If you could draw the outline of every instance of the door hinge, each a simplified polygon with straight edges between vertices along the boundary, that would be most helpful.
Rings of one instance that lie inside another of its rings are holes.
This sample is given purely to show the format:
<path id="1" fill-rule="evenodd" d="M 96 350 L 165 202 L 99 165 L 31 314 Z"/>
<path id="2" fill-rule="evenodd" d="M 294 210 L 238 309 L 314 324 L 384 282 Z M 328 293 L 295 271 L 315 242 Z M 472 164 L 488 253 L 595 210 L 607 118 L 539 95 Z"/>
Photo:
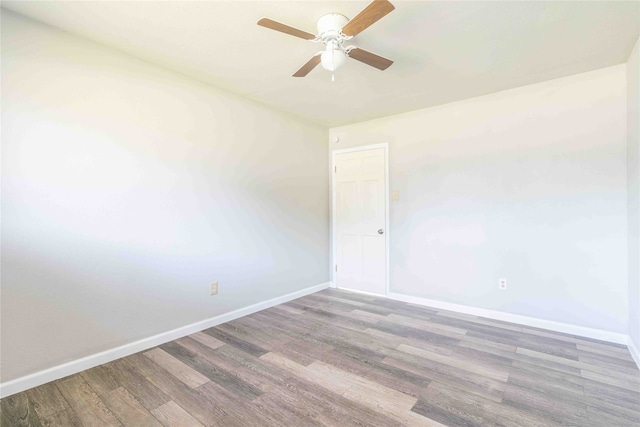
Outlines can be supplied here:
<path id="1" fill-rule="evenodd" d="M 334 173 L 337 173 L 337 166 L 334 166 Z"/>
<path id="2" fill-rule="evenodd" d="M 336 264 L 335 266 L 335 270 L 337 273 L 338 269 L 338 267 Z"/>

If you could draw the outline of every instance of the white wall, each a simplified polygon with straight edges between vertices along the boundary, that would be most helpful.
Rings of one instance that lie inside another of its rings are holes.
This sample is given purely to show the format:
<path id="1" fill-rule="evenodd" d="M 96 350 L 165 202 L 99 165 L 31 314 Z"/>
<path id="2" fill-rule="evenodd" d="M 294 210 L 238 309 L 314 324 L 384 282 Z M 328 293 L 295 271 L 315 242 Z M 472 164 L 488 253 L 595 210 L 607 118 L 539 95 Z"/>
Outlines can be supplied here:
<path id="1" fill-rule="evenodd" d="M 628 165 L 628 206 L 629 264 L 629 335 L 636 349 L 640 350 L 640 82 L 640 69 L 639 38 L 627 62 L 627 87 Z"/>
<path id="2" fill-rule="evenodd" d="M 2 382 L 268 299 L 328 281 L 328 175 L 327 130 L 226 93 L 199 82 L 3 10 L 2 17 L 2 266 L 1 290 Z M 209 297 L 209 281 L 220 280 L 220 295 Z"/>
<path id="3" fill-rule="evenodd" d="M 395 293 L 494 310 L 618 333 L 627 333 L 626 122 L 625 65 L 608 68 L 396 116 L 330 129 L 330 137 L 339 136 L 339 144 L 330 144 L 331 150 L 389 141 L 391 190 L 399 190 L 400 200 L 390 204 L 390 290 Z M 508 278 L 508 291 L 499 290 L 497 284 L 500 277 Z"/>

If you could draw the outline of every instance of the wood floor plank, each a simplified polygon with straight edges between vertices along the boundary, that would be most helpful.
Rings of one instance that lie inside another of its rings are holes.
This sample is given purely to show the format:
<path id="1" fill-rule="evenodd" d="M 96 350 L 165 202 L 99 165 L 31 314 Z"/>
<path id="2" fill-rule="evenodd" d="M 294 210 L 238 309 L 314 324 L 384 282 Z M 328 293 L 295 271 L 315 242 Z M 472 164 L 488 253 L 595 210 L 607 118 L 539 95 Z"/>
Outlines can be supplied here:
<path id="1" fill-rule="evenodd" d="M 217 348 L 221 346 L 225 345 L 225 343 L 213 337 L 202 332 L 200 332 L 189 335 L 189 337 L 213 349 Z"/>
<path id="2" fill-rule="evenodd" d="M 516 353 L 517 346 L 515 345 L 499 343 L 485 340 L 480 338 L 474 337 L 468 335 L 464 335 L 461 339 L 461 341 L 459 344 L 460 347 L 465 347 L 483 351 L 487 352 L 491 352 L 491 349 L 498 350 L 505 352 L 509 352 Z M 499 354 L 498 352 L 493 354 Z"/>
<path id="3" fill-rule="evenodd" d="M 538 413 L 534 411 L 528 411 L 519 407 L 510 405 L 508 402 L 504 402 L 495 409 L 497 417 L 495 425 L 497 427 L 511 427 L 515 426 L 532 427 L 559 427 L 563 425 L 545 416 L 545 414 Z"/>
<path id="4" fill-rule="evenodd" d="M 431 380 L 415 373 L 389 365 L 383 362 L 372 362 L 373 368 L 364 378 L 370 379 L 377 383 L 411 396 L 416 397 L 430 384 Z"/>
<path id="5" fill-rule="evenodd" d="M 609 376 L 605 374 L 592 372 L 587 370 L 582 370 L 581 374 L 585 378 L 589 379 L 606 384 L 615 386 L 626 389 L 635 393 L 640 393 L 640 384 L 636 377 L 629 377 L 626 379 L 620 378 L 613 376 Z"/>
<path id="6" fill-rule="evenodd" d="M 139 370 L 157 387 L 167 394 L 171 396 L 173 401 L 183 408 L 192 416 L 205 426 L 239 425 L 239 421 L 228 415 L 226 411 L 202 394 L 197 389 L 193 389 L 145 356 L 137 354 L 128 357 L 126 361 Z"/>
<path id="7" fill-rule="evenodd" d="M 518 341 L 517 348 L 523 348 L 560 357 L 577 361 L 578 359 L 578 351 L 576 345 L 572 343 L 566 343 L 561 340 L 554 340 L 547 338 L 537 337 L 537 339 L 530 339 L 521 337 Z"/>
<path id="8" fill-rule="evenodd" d="M 369 323 L 374 323 L 381 320 L 386 320 L 388 316 L 374 313 L 357 309 L 354 310 L 349 313 L 360 317 L 362 321 L 363 320 L 371 322 Z"/>
<path id="9" fill-rule="evenodd" d="M 374 360 L 365 360 L 350 354 L 335 350 L 317 360 L 339 369 L 366 379 L 370 379 L 382 385 L 396 390 L 413 397 L 417 396 L 422 389 L 426 388 L 431 380 L 422 376 L 406 370 Z"/>
<path id="10" fill-rule="evenodd" d="M 336 313 L 343 313 L 351 311 L 366 304 L 354 304 L 350 301 L 342 302 L 332 299 L 327 299 L 311 296 L 307 296 L 294 301 L 288 302 L 287 305 L 305 311 L 310 308 L 317 309 L 331 309 Z"/>
<path id="11" fill-rule="evenodd" d="M 442 355 L 437 353 L 403 344 L 398 347 L 400 351 L 433 361 L 481 375 L 482 376 L 493 379 L 497 381 L 506 382 L 508 378 L 508 373 L 506 370 L 489 368 L 481 366 L 468 360 L 460 359 L 450 356 Z"/>
<path id="12" fill-rule="evenodd" d="M 264 328 L 257 328 L 244 325 L 243 322 L 237 321 L 238 320 L 224 324 L 218 325 L 216 329 L 236 338 L 256 345 L 266 350 L 271 351 L 282 341 L 281 338 L 276 336 Z"/>
<path id="13" fill-rule="evenodd" d="M 261 356 L 261 359 L 270 363 L 271 363 L 289 373 L 285 376 L 294 375 L 303 379 L 317 384 L 323 387 L 328 388 L 341 395 L 345 393 L 351 386 L 351 384 L 341 376 L 325 375 L 325 373 L 320 373 L 305 366 L 297 363 L 277 353 L 271 352 Z"/>
<path id="14" fill-rule="evenodd" d="M 164 427 L 205 427 L 194 418 L 186 411 L 181 407 L 172 401 L 166 403 L 151 411 L 151 412 Z"/>
<path id="15" fill-rule="evenodd" d="M 460 338 L 447 336 L 442 333 L 438 333 L 407 326 L 394 324 L 394 323 L 386 321 L 379 321 L 378 323 L 371 325 L 371 328 L 379 330 L 402 337 L 407 337 L 418 340 L 425 341 L 441 345 L 456 345 L 460 342 Z"/>
<path id="16" fill-rule="evenodd" d="M 319 412 L 309 408 L 312 405 L 301 398 L 285 389 L 278 389 L 279 396 L 272 394 L 266 394 L 254 400 L 251 404 L 264 422 L 264 425 L 285 426 L 289 425 L 302 426 L 319 427 L 323 425 L 317 418 Z"/>
<path id="17" fill-rule="evenodd" d="M 518 347 L 516 353 L 519 354 L 557 363 L 582 370 L 585 377 L 585 372 L 593 377 L 608 377 L 613 381 L 617 380 L 622 383 L 626 383 L 635 386 L 640 386 L 640 371 L 630 375 L 630 374 L 613 370 L 609 367 L 602 364 L 591 364 L 543 352 L 536 351 L 520 347 Z"/>
<path id="18" fill-rule="evenodd" d="M 122 358 L 104 365 L 103 366 L 109 370 L 110 374 L 121 386 L 125 388 L 148 410 L 155 408 L 167 402 L 170 398 L 155 386 L 139 372 L 134 369 L 126 362 L 129 358 Z"/>
<path id="19" fill-rule="evenodd" d="M 306 366 L 319 359 L 325 352 L 333 350 L 332 346 L 322 343 L 312 344 L 304 340 L 295 338 L 285 343 L 277 346 L 274 351 L 287 357 L 288 358 Z"/>
<path id="20" fill-rule="evenodd" d="M 40 418 L 46 418 L 59 412 L 71 409 L 69 405 L 56 386 L 54 381 L 34 388 L 26 391 L 26 393 L 33 408 Z"/>
<path id="21" fill-rule="evenodd" d="M 256 411 L 256 407 L 250 404 L 251 402 L 243 399 L 239 399 L 236 395 L 232 393 L 215 382 L 211 381 L 198 388 L 197 391 L 202 395 L 210 402 L 223 410 L 226 418 L 226 425 L 230 425 L 245 427 L 262 427 L 262 422 L 260 419 L 260 414 Z"/>
<path id="22" fill-rule="evenodd" d="M 381 414 L 373 411 L 361 411 L 357 413 L 349 406 L 341 405 L 333 409 L 328 409 L 316 415 L 315 420 L 319 422 L 321 426 L 342 427 L 398 427 L 403 425 L 400 421 L 394 420 L 386 416 L 381 416 Z"/>
<path id="23" fill-rule="evenodd" d="M 367 329 L 366 331 L 369 336 L 374 337 L 385 343 L 390 347 L 396 349 L 402 344 L 410 345 L 410 346 L 423 349 L 444 355 L 451 355 L 457 347 L 444 345 L 428 341 L 423 341 L 405 337 L 401 337 L 375 329 Z"/>
<path id="24" fill-rule="evenodd" d="M 498 320 L 474 316 L 470 316 L 466 314 L 458 313 L 447 311 L 438 311 L 438 315 L 442 317 L 446 317 L 455 318 L 461 320 L 466 320 L 470 321 L 475 324 L 488 326 L 494 328 L 499 328 L 517 332 L 522 332 L 523 328 L 522 326 L 507 322 Z"/>
<path id="25" fill-rule="evenodd" d="M 273 384 L 279 386 L 283 385 L 284 379 L 281 370 L 266 362 L 261 358 L 257 358 L 231 346 L 226 346 L 215 350 L 218 355 L 231 363 L 239 366 L 251 374 L 269 381 Z"/>
<path id="26" fill-rule="evenodd" d="M 331 384 L 327 384 L 327 377 L 317 377 L 310 373 L 310 368 L 296 367 L 297 370 L 307 369 L 287 382 L 287 388 L 295 390 L 297 395 L 302 394 L 305 400 L 311 403 L 310 411 L 315 411 L 315 408 L 324 408 L 322 419 L 327 418 L 329 412 L 339 413 L 341 408 L 346 407 L 360 419 L 370 419 L 374 407 L 379 409 L 377 417 L 383 425 L 393 425 L 397 423 L 403 424 L 402 419 L 412 418 L 411 414 L 406 411 L 401 414 L 397 413 L 390 413 L 377 406 L 370 400 L 362 400 L 357 397 L 357 391 L 348 397 L 340 394 L 340 390 L 336 390 L 336 384 L 341 384 L 345 387 L 352 387 L 353 383 L 341 376 L 331 377 Z M 428 425 L 425 418 L 425 424 L 417 423 L 404 425 Z M 327 424 L 331 425 L 341 425 L 334 421 Z M 320 417 L 319 413 L 314 413 L 314 417 Z M 422 419 L 415 418 L 416 423 Z M 378 423 L 371 423 L 371 425 L 378 425 Z"/>
<path id="27" fill-rule="evenodd" d="M 331 378 L 347 385 L 348 389 L 342 393 L 343 396 L 359 402 L 363 404 L 372 404 L 366 400 L 373 400 L 376 407 L 387 408 L 393 412 L 409 411 L 416 401 L 416 398 L 362 377 L 355 375 L 319 361 L 310 365 L 307 369 L 317 373 L 326 378 Z"/>
<path id="28" fill-rule="evenodd" d="M 392 426 L 400 424 L 384 414 L 345 398 L 329 386 L 305 379 L 305 375 L 287 377 L 283 385 L 274 392 L 271 396 L 278 394 L 283 396 L 287 406 L 294 407 L 305 414 L 312 416 L 314 420 L 324 420 L 321 425 L 341 425 L 335 415 L 347 412 L 351 416 L 344 419 L 362 420 L 360 425 Z M 293 422 L 282 425 L 306 425 Z M 261 396 L 258 400 L 262 399 L 266 396 Z"/>
<path id="29" fill-rule="evenodd" d="M 451 366 L 428 360 L 410 354 L 402 355 L 400 354 L 393 357 L 388 357 L 383 360 L 384 363 L 412 372 L 434 381 L 440 382 L 459 389 L 468 392 L 494 400 L 498 402 L 502 402 L 502 394 L 506 386 L 506 383 L 488 378 L 482 376 L 465 370 L 461 370 Z"/>
<path id="30" fill-rule="evenodd" d="M 98 396 L 100 396 L 106 393 L 114 390 L 120 387 L 119 383 L 113 376 L 111 370 L 107 369 L 104 365 L 101 365 L 82 372 L 80 374 L 83 378 L 90 386 Z"/>
<path id="31" fill-rule="evenodd" d="M 572 400 L 567 394 L 563 397 L 556 395 L 551 396 L 547 393 L 543 393 L 526 388 L 508 384 L 503 395 L 503 402 L 515 407 L 549 418 L 555 422 L 563 425 L 582 426 L 588 423 L 588 417 L 586 404 Z"/>
<path id="32" fill-rule="evenodd" d="M 470 393 L 465 393 L 437 382 L 433 382 L 423 393 L 412 409 L 412 411 L 439 422 L 445 425 L 482 426 L 493 426 L 497 420 L 497 415 L 494 409 L 500 404 Z"/>
<path id="33" fill-rule="evenodd" d="M 624 407 L 634 411 L 640 413 L 640 395 L 637 393 L 624 388 L 613 385 L 603 383 L 603 382 L 582 378 L 581 381 L 584 395 L 588 398 L 601 400 L 604 402 Z"/>
<path id="34" fill-rule="evenodd" d="M 292 339 L 289 335 L 283 333 L 281 329 L 272 328 L 270 324 L 266 324 L 248 316 L 233 321 L 234 325 L 239 325 L 250 330 L 255 334 L 259 334 L 262 341 L 266 341 L 266 345 L 265 349 L 272 349 L 273 347 L 277 347 L 288 342 Z M 259 343 L 261 341 L 255 341 L 255 343 Z"/>
<path id="35" fill-rule="evenodd" d="M 432 315 L 437 314 L 437 310 L 428 308 L 423 306 L 416 306 L 403 302 L 385 298 L 376 297 L 366 304 L 370 305 L 382 307 L 390 309 L 394 313 L 410 316 L 423 319 L 427 319 Z"/>
<path id="36" fill-rule="evenodd" d="M 400 337 L 393 338 L 386 340 L 381 340 L 371 335 L 368 329 L 364 331 L 346 329 L 337 325 L 333 328 L 309 333 L 304 339 L 308 337 L 312 337 L 321 342 L 328 344 L 334 348 L 343 351 L 351 351 L 356 354 L 359 354 L 372 360 L 380 359 L 386 355 L 389 350 L 393 349 L 397 346 L 396 342 Z"/>
<path id="37" fill-rule="evenodd" d="M 400 315 L 395 313 L 393 313 L 385 317 L 385 320 L 400 325 L 407 326 L 451 337 L 457 339 L 461 339 L 460 335 L 465 335 L 468 330 L 457 327 L 451 326 L 444 324 L 434 323 L 428 320 L 424 320 Z"/>
<path id="38" fill-rule="evenodd" d="M 485 349 L 475 349 L 462 346 L 458 346 L 450 356 L 456 358 L 464 360 L 471 360 L 476 364 L 489 368 L 499 370 L 504 370 L 511 367 L 513 360 L 512 353 L 508 353 L 507 355 L 501 354 L 496 354 L 490 351 L 485 351 Z"/>
<path id="39" fill-rule="evenodd" d="M 88 427 L 115 426 L 121 426 L 122 424 L 84 380 L 80 375 L 74 375 L 58 381 L 57 380 L 56 385 L 84 426 Z"/>
<path id="40" fill-rule="evenodd" d="M 385 357 L 384 346 L 374 340 L 359 340 L 354 336 L 350 339 L 350 335 L 345 333 L 337 328 L 330 331 L 314 332 L 308 333 L 304 339 L 310 338 L 326 344 L 343 353 L 350 354 L 368 360 L 381 360 Z"/>
<path id="41" fill-rule="evenodd" d="M 528 334 L 541 336 L 569 342 L 594 349 L 599 349 L 607 351 L 617 351 L 623 353 L 628 353 L 628 350 L 626 346 L 620 344 L 612 343 L 590 338 L 582 337 L 574 335 L 537 328 L 523 326 L 522 330 Z"/>
<path id="42" fill-rule="evenodd" d="M 467 332 L 466 336 L 477 338 L 486 341 L 499 343 L 504 345 L 517 346 L 518 344 L 518 338 L 514 332 L 506 331 L 510 333 L 503 333 L 497 330 L 478 330 L 472 326 L 469 326 L 470 329 Z"/>
<path id="43" fill-rule="evenodd" d="M 4 426 L 36 427 L 42 425 L 38 416 L 29 398 L 26 393 L 20 393 L 3 399 L 0 403 L 1 410 L 0 415 L 0 424 Z"/>
<path id="44" fill-rule="evenodd" d="M 596 347 L 584 344 L 585 343 L 577 343 L 576 346 L 581 354 L 590 355 L 602 355 L 613 358 L 629 361 L 633 361 L 633 358 L 630 353 L 628 349 L 621 349 L 617 347 Z"/>
<path id="45" fill-rule="evenodd" d="M 554 370 L 540 370 L 538 366 L 525 363 L 518 363 L 511 367 L 509 371 L 509 377 L 508 382 L 515 385 L 544 393 L 565 395 L 570 394 L 584 396 L 584 380 L 581 376 Z"/>
<path id="46" fill-rule="evenodd" d="M 106 405 L 125 426 L 148 427 L 159 427 L 162 425 L 125 389 L 121 387 L 103 395 L 103 399 Z"/>
<path id="47" fill-rule="evenodd" d="M 318 360 L 334 366 L 344 371 L 352 373 L 364 377 L 373 369 L 373 365 L 368 361 L 364 361 L 360 358 L 348 353 L 343 353 L 337 350 L 333 350 L 323 354 Z"/>
<path id="48" fill-rule="evenodd" d="M 588 365 L 604 367 L 632 376 L 636 376 L 638 368 L 633 361 L 624 360 L 595 354 L 589 355 L 582 353 L 577 356 L 579 361 Z"/>
<path id="49" fill-rule="evenodd" d="M 83 427 L 82 423 L 78 417 L 72 409 L 61 411 L 41 418 L 42 426 L 45 427 Z"/>
<path id="50" fill-rule="evenodd" d="M 350 312 L 345 312 L 338 310 L 334 310 L 329 307 L 316 308 L 306 307 L 304 314 L 306 318 L 308 318 L 331 324 L 337 324 L 344 328 L 356 330 L 362 330 L 366 329 L 370 326 L 371 322 L 364 320 L 360 320 L 349 316 Z"/>
<path id="51" fill-rule="evenodd" d="M 284 397 L 285 405 L 294 408 L 298 417 L 305 417 L 305 422 L 300 423 L 288 422 L 282 425 L 307 425 L 306 419 L 312 418 L 314 425 L 342 425 L 339 423 L 344 421 L 344 425 L 349 425 L 348 419 L 359 419 L 362 425 L 388 425 L 392 426 L 398 424 L 379 412 L 374 412 L 327 389 L 298 377 L 293 377 L 286 381 L 286 387 L 278 390 Z M 338 414 L 346 414 L 350 416 L 340 419 Z"/>
<path id="52" fill-rule="evenodd" d="M 393 313 L 393 310 L 382 307 L 367 304 L 362 306 L 361 305 L 358 309 L 359 311 L 363 311 L 379 315 L 386 316 Z"/>
<path id="53" fill-rule="evenodd" d="M 195 388 L 209 381 L 209 378 L 208 378 L 169 354 L 159 348 L 155 348 L 155 349 L 145 352 L 144 355 L 179 379 L 191 388 Z"/>
<path id="54" fill-rule="evenodd" d="M 342 313 L 351 311 L 358 307 L 351 304 L 328 299 L 324 299 L 312 296 L 306 296 L 293 301 L 287 302 L 286 305 L 305 311 L 309 308 L 321 309 L 330 308 L 337 313 Z"/>
<path id="55" fill-rule="evenodd" d="M 160 346 L 159 347 L 205 377 L 214 382 L 231 392 L 236 396 L 246 400 L 250 401 L 261 395 L 262 391 L 203 358 L 174 341 Z"/>
<path id="56" fill-rule="evenodd" d="M 218 366 L 243 381 L 264 392 L 268 392 L 279 384 L 277 374 L 265 370 L 265 366 L 258 361 L 259 359 L 253 357 L 231 346 L 224 346 L 215 350 L 187 337 L 176 341 L 180 344 L 194 352 L 214 365 Z"/>
<path id="57" fill-rule="evenodd" d="M 598 413 L 599 414 L 606 414 L 606 416 L 612 419 L 623 420 L 628 423 L 635 423 L 640 426 L 640 413 L 635 410 L 626 408 L 614 403 L 610 403 L 597 398 L 588 398 L 586 405 L 588 414 Z"/>
<path id="58" fill-rule="evenodd" d="M 284 304 L 282 304 L 273 308 L 277 311 L 282 311 L 287 312 L 284 314 L 291 314 L 298 315 L 303 313 L 303 311 L 288 306 Z"/>
<path id="59" fill-rule="evenodd" d="M 268 350 L 264 349 L 257 345 L 252 343 L 236 337 L 221 330 L 216 328 L 210 328 L 203 331 L 205 333 L 227 344 L 235 346 L 252 355 L 258 357 L 268 352 Z"/>
<path id="60" fill-rule="evenodd" d="M 359 301 L 350 300 L 348 299 L 330 295 L 326 294 L 319 293 L 311 295 L 321 299 L 335 301 L 351 305 L 358 307 L 359 306 L 365 305 L 366 303 Z"/>

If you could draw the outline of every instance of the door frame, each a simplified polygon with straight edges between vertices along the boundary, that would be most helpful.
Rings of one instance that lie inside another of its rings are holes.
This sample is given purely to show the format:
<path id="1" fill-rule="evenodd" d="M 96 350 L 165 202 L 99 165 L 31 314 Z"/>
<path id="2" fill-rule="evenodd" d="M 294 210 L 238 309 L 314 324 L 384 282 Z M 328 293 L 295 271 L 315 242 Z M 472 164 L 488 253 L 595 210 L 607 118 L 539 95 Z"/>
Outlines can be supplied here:
<path id="1" fill-rule="evenodd" d="M 337 288 L 334 268 L 337 259 L 336 224 L 335 220 L 336 216 L 336 177 L 335 173 L 336 159 L 336 155 L 341 154 L 383 148 L 385 156 L 384 172 L 385 176 L 384 180 L 385 182 L 385 225 L 384 223 L 385 231 L 385 294 L 382 296 L 388 296 L 390 291 L 389 275 L 390 255 L 389 246 L 390 238 L 389 215 L 389 198 L 390 194 L 389 185 L 389 148 L 388 143 L 381 143 L 377 144 L 360 146 L 332 151 L 332 157 L 330 174 L 331 174 L 331 250 L 331 263 L 330 267 L 331 287 Z M 352 291 L 352 292 L 367 293 L 368 292 Z M 371 293 L 371 295 L 380 295 Z"/>

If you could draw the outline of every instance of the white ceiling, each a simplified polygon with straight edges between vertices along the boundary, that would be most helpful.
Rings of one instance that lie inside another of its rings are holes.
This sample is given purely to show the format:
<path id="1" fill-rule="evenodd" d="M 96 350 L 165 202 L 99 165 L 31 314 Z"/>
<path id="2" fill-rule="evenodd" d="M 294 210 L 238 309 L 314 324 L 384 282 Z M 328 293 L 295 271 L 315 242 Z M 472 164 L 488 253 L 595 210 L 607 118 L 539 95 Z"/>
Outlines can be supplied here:
<path id="1" fill-rule="evenodd" d="M 502 2 L 412 1 L 391 0 L 397 9 L 353 39 L 350 43 L 396 61 L 388 70 L 382 72 L 351 59 L 337 73 L 333 84 L 329 73 L 319 66 L 303 79 L 290 76 L 322 47 L 316 44 L 257 26 L 258 19 L 264 16 L 315 34 L 315 21 L 325 13 L 338 12 L 352 19 L 369 1 L 108 1 L 70 2 L 2 1 L 3 7 L 161 65 L 279 109 L 327 126 L 335 126 L 432 106 L 625 62 L 640 32 L 640 1 L 573 2 L 569 1 Z"/>

